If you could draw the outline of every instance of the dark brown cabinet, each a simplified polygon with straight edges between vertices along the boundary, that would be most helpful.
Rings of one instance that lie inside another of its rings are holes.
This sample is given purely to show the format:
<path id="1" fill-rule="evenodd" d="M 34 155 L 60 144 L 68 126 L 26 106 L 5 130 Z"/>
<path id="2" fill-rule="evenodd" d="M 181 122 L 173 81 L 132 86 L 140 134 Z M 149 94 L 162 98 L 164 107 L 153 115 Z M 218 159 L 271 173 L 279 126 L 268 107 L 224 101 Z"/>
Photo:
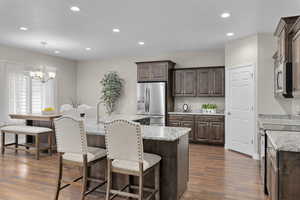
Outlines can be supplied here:
<path id="1" fill-rule="evenodd" d="M 184 127 L 191 128 L 191 132 L 189 134 L 189 138 L 191 142 L 194 138 L 194 131 L 195 133 L 194 126 L 194 116 L 192 115 L 169 115 L 168 120 L 168 126 L 177 127 Z"/>
<path id="2" fill-rule="evenodd" d="M 173 74 L 173 79 L 174 83 L 173 84 L 173 96 L 196 96 L 196 71 L 194 70 L 175 70 Z"/>
<path id="3" fill-rule="evenodd" d="M 293 29 L 292 50 L 292 58 L 293 76 L 293 95 L 297 97 L 299 97 L 300 95 L 300 16 L 294 25 Z"/>
<path id="4" fill-rule="evenodd" d="M 138 82 L 157 81 L 168 81 L 169 79 L 169 69 L 173 68 L 175 64 L 171 61 L 154 61 L 150 62 L 138 62 L 136 63 L 138 67 L 137 68 L 137 80 Z"/>
<path id="5" fill-rule="evenodd" d="M 212 144 L 224 144 L 224 135 L 225 131 L 224 126 L 224 116 L 214 116 L 208 115 L 210 116 L 204 116 L 200 115 L 202 116 L 196 116 L 195 118 L 196 130 L 195 137 L 195 141 L 211 143 Z"/>
<path id="6" fill-rule="evenodd" d="M 277 38 L 277 45 L 278 61 L 281 65 L 281 63 L 285 63 L 292 62 L 292 38 L 290 32 L 293 27 L 294 26 L 296 21 L 299 18 L 296 16 L 294 17 L 287 17 L 281 18 L 281 19 L 278 24 L 274 34 Z"/>
<path id="7" fill-rule="evenodd" d="M 277 151 L 272 144 L 268 136 L 266 136 L 267 140 L 266 158 L 266 185 L 269 197 L 270 200 L 298 200 L 300 196 L 300 154 L 299 152 Z"/>
<path id="8" fill-rule="evenodd" d="M 195 122 L 196 130 L 194 141 L 203 142 L 207 143 L 208 141 L 209 143 L 209 122 L 203 121 L 198 121 L 198 120 Z"/>
<path id="9" fill-rule="evenodd" d="M 189 136 L 191 142 L 197 142 L 213 144 L 224 144 L 224 136 L 225 132 L 224 127 L 224 116 L 202 115 L 169 115 L 168 126 L 181 127 L 187 127 L 192 129 L 192 130 Z"/>
<path id="10" fill-rule="evenodd" d="M 196 96 L 201 97 L 223 97 L 225 93 L 225 72 L 224 67 L 210 67 L 212 68 L 207 68 L 185 69 L 178 69 L 174 70 L 173 75 L 174 79 L 173 86 L 173 96 L 188 96 L 192 97 Z"/>
<path id="11" fill-rule="evenodd" d="M 210 94 L 210 86 L 209 81 L 210 77 L 210 69 L 203 68 L 205 69 L 198 69 L 197 72 L 197 96 L 209 96 Z"/>
<path id="12" fill-rule="evenodd" d="M 225 94 L 225 72 L 224 68 L 214 68 L 210 70 L 209 83 L 210 92 L 210 96 L 216 96 L 214 97 L 224 96 Z"/>

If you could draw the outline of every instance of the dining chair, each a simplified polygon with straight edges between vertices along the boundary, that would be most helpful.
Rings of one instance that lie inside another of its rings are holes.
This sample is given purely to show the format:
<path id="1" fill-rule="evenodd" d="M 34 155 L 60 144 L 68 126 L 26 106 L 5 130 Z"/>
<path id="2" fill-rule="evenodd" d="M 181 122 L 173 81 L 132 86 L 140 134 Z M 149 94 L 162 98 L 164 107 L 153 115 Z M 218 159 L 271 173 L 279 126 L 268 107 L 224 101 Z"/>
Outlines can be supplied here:
<path id="1" fill-rule="evenodd" d="M 107 182 L 106 200 L 112 199 L 110 197 L 111 193 L 113 198 L 118 195 L 122 196 L 142 200 L 144 191 L 150 193 L 145 199 L 152 199 L 154 195 L 156 200 L 160 200 L 160 163 L 161 157 L 155 154 L 144 153 L 143 146 L 143 141 L 142 137 L 141 126 L 137 123 L 132 122 L 124 120 L 115 120 L 105 124 L 105 135 L 107 154 L 108 165 Z M 138 177 L 139 181 L 139 185 L 137 186 L 129 184 L 125 186 L 122 190 L 116 190 L 112 188 L 112 173 L 116 173 L 128 175 L 130 181 L 130 176 L 134 176 Z M 144 177 L 147 173 L 152 171 L 154 167 L 155 187 L 153 188 L 147 188 L 143 186 L 144 181 Z M 136 191 L 137 189 L 138 194 L 130 192 L 131 191 Z M 124 191 L 129 188 L 129 192 L 126 192 Z"/>
<path id="2" fill-rule="evenodd" d="M 56 133 L 57 146 L 57 150 L 59 154 L 59 170 L 56 189 L 55 200 L 58 200 L 59 194 L 61 190 L 71 185 L 78 185 L 78 181 L 82 179 L 81 190 L 81 195 L 80 199 L 83 200 L 85 196 L 89 194 L 105 184 L 107 180 L 102 180 L 93 178 L 88 176 L 90 167 L 97 162 L 105 160 L 106 156 L 106 150 L 101 148 L 91 147 L 87 147 L 87 139 L 84 122 L 83 120 L 78 120 L 68 116 L 64 116 L 54 120 L 55 129 Z M 63 165 L 73 165 L 78 166 L 82 168 L 82 176 L 70 181 L 63 179 Z M 97 185 L 88 191 L 87 188 L 89 181 L 98 183 Z M 61 186 L 63 182 L 65 185 Z"/>

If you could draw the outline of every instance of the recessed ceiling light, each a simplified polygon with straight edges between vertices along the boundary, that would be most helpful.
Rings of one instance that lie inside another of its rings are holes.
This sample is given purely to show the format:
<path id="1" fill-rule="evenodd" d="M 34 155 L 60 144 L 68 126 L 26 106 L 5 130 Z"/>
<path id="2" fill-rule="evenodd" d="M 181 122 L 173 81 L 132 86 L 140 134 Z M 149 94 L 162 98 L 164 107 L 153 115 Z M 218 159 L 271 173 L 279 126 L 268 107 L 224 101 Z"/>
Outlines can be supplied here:
<path id="1" fill-rule="evenodd" d="M 55 50 L 54 52 L 55 54 L 59 54 L 61 52 L 59 50 Z"/>
<path id="2" fill-rule="evenodd" d="M 26 31 L 29 29 L 26 27 L 20 27 L 19 30 Z"/>
<path id="3" fill-rule="evenodd" d="M 119 33 L 120 31 L 120 29 L 116 28 L 115 27 L 112 31 L 116 33 Z"/>
<path id="4" fill-rule="evenodd" d="M 139 45 L 143 45 L 146 44 L 142 41 L 138 42 Z"/>
<path id="5" fill-rule="evenodd" d="M 227 12 L 225 12 L 221 14 L 222 19 L 223 18 L 227 18 L 231 16 L 231 14 Z"/>
<path id="6" fill-rule="evenodd" d="M 80 8 L 76 6 L 72 6 L 71 8 L 70 6 L 70 10 L 74 12 L 79 12 L 80 10 Z"/>
<path id="7" fill-rule="evenodd" d="M 232 32 L 230 32 L 226 34 L 228 37 L 234 36 L 234 33 Z"/>
<path id="8" fill-rule="evenodd" d="M 90 51 L 92 49 L 88 47 L 84 49 L 87 51 Z"/>

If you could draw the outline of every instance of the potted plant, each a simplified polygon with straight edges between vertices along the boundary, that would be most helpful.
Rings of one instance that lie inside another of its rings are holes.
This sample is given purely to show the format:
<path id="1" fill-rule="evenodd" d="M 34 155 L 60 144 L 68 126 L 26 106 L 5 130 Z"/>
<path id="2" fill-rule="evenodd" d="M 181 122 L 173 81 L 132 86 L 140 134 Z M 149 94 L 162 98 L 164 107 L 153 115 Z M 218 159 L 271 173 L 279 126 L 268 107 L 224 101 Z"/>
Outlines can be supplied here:
<path id="1" fill-rule="evenodd" d="M 123 84 L 123 80 L 118 76 L 117 72 L 110 72 L 106 74 L 105 74 L 103 78 L 100 82 L 102 86 L 102 90 L 101 92 L 102 94 L 101 99 L 105 106 L 106 110 L 106 112 L 110 115 L 115 109 L 115 105 L 121 94 Z"/>
<path id="2" fill-rule="evenodd" d="M 216 113 L 217 105 L 215 104 L 203 104 L 202 107 L 202 112 L 205 113 L 209 113 L 207 114 L 212 113 Z"/>

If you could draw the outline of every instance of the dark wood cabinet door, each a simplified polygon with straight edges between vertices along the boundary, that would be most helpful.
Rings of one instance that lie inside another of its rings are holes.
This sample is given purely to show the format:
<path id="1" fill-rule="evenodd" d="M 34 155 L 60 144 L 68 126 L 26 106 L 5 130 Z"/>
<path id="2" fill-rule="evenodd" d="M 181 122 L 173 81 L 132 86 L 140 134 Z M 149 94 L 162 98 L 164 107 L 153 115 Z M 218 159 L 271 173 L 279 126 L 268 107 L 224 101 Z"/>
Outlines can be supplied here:
<path id="1" fill-rule="evenodd" d="M 151 81 L 167 81 L 168 79 L 168 63 L 154 63 L 150 66 L 150 70 L 151 78 L 150 76 Z"/>
<path id="2" fill-rule="evenodd" d="M 200 69 L 198 70 L 197 71 L 197 96 L 209 96 L 209 76 L 210 70 L 208 69 Z"/>
<path id="3" fill-rule="evenodd" d="M 137 80 L 140 81 L 150 81 L 151 77 L 150 76 L 150 65 L 146 63 L 142 63 L 144 64 L 138 64 L 137 71 Z"/>
<path id="4" fill-rule="evenodd" d="M 200 142 L 209 142 L 209 122 L 201 121 L 196 121 L 195 126 L 196 127 L 194 140 Z"/>
<path id="5" fill-rule="evenodd" d="M 194 139 L 194 121 L 182 121 L 181 123 L 181 127 L 191 128 L 191 132 L 189 133 L 189 137 L 190 141 L 193 141 Z"/>
<path id="6" fill-rule="evenodd" d="M 293 90 L 294 96 L 300 96 L 300 31 L 294 36 L 293 41 L 293 54 L 292 58 L 293 62 Z"/>
<path id="7" fill-rule="evenodd" d="M 223 68 L 218 68 L 214 69 L 211 69 L 209 79 L 209 85 L 210 95 L 209 96 L 223 97 L 225 94 L 225 69 Z"/>
<path id="8" fill-rule="evenodd" d="M 184 96 L 183 79 L 184 81 L 184 72 L 181 70 L 175 70 L 173 73 L 173 96 Z"/>
<path id="9" fill-rule="evenodd" d="M 196 70 L 184 70 L 183 84 L 184 96 L 196 96 Z"/>
<path id="10" fill-rule="evenodd" d="M 222 122 L 210 122 L 209 135 L 209 141 L 210 143 L 219 144 L 224 144 L 224 123 Z"/>

